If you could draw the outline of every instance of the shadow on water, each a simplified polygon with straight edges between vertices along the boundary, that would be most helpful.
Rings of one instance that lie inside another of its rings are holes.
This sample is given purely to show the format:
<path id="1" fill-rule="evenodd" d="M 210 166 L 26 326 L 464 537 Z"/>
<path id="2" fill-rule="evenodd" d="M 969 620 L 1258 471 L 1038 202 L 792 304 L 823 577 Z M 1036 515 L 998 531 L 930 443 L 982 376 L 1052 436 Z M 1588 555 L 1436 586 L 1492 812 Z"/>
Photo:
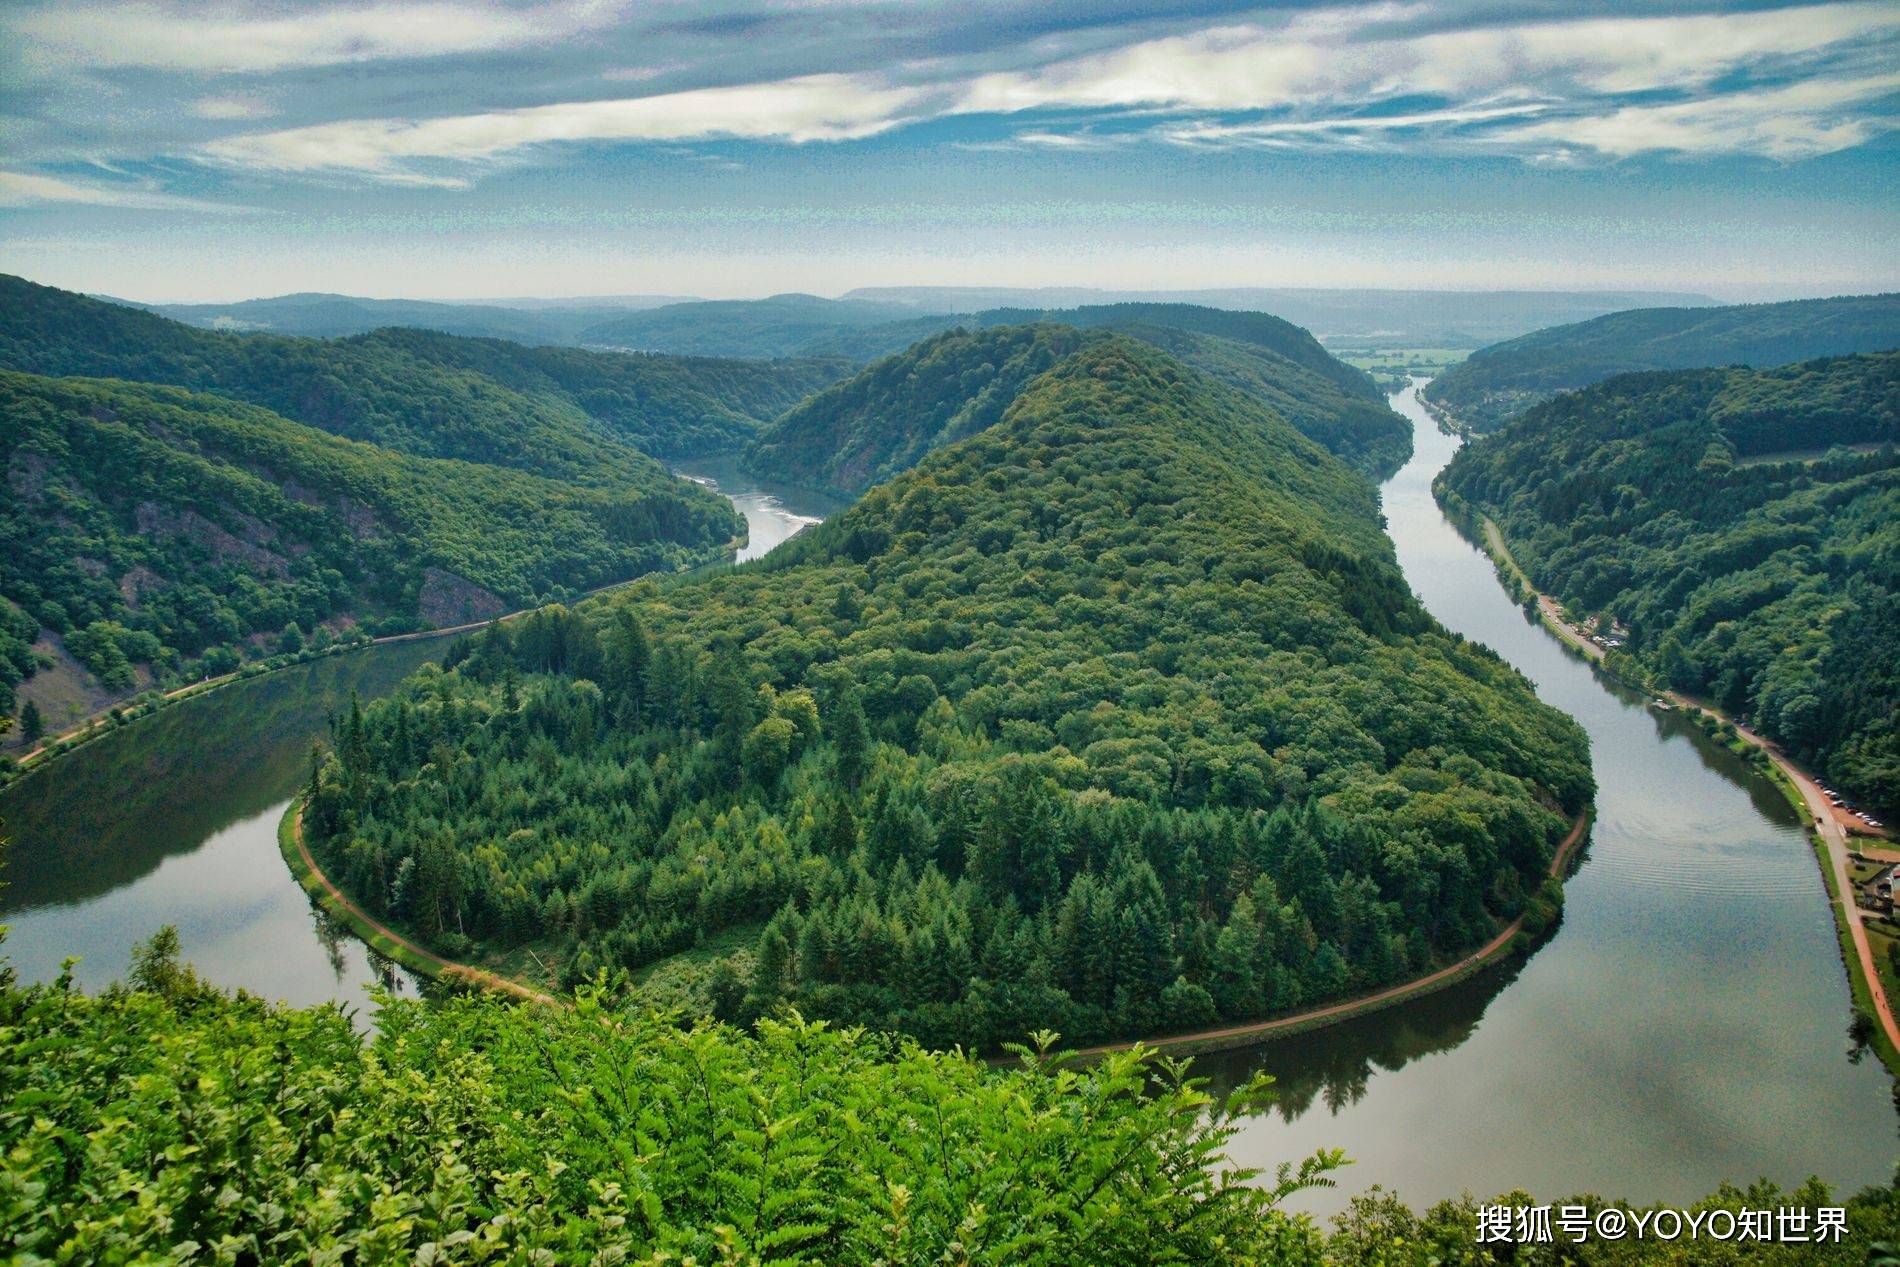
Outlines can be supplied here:
<path id="1" fill-rule="evenodd" d="M 325 734 L 327 716 L 346 705 L 353 691 L 368 699 L 387 693 L 421 663 L 440 660 L 451 642 L 445 640 L 395 644 L 324 658 L 241 682 L 161 710 L 49 764 L 0 793 L 0 812 L 13 842 L 0 911 L 11 914 L 44 905 L 77 903 L 132 883 L 171 857 L 291 796 L 307 774 L 310 744 Z"/>
<path id="2" fill-rule="evenodd" d="M 36 771 L 0 793 L 0 815 L 11 841 L 0 915 L 10 927 L 3 953 L 25 980 L 49 980 L 72 955 L 82 987 L 97 989 L 123 974 L 135 943 L 166 923 L 178 927 L 183 955 L 211 982 L 301 1004 L 337 1000 L 367 1013 L 374 981 L 411 991 L 415 983 L 312 906 L 277 853 L 276 831 L 284 806 L 306 776 L 309 748 L 354 692 L 367 699 L 386 693 L 422 663 L 440 659 L 452 642 L 448 639 L 382 646 L 326 658 L 228 686 L 144 717 Z"/>

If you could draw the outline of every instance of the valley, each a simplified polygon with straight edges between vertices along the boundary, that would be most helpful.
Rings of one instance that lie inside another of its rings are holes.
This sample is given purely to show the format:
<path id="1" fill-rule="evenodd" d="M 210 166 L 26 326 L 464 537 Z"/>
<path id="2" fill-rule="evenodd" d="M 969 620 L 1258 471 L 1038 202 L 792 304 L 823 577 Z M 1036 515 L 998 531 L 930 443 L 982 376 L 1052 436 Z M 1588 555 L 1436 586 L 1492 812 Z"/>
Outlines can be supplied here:
<path id="1" fill-rule="evenodd" d="M 1328 1213 L 1376 1182 L 1419 1204 L 1466 1189 L 1603 1190 L 1687 1199 L 1745 1171 L 1792 1181 L 1812 1172 L 1849 1187 L 1881 1178 L 1888 1153 L 1884 1078 L 1873 1061 L 1852 1065 L 1838 1054 L 1847 998 L 1818 870 L 1780 793 L 1681 716 L 1660 714 L 1562 651 L 1554 636 L 1522 617 L 1480 553 L 1448 524 L 1430 496 L 1431 480 L 1455 450 L 1406 392 L 1391 402 L 1412 423 L 1415 457 L 1382 491 L 1397 558 L 1426 608 L 1452 629 L 1496 648 L 1587 729 L 1598 774 L 1597 825 L 1567 890 L 1562 922 L 1532 950 L 1424 997 L 1289 1038 L 1198 1058 L 1197 1066 L 1231 1086 L 1262 1070 L 1277 1078 L 1278 1100 L 1265 1115 L 1243 1121 L 1230 1149 L 1242 1165 L 1340 1146 L 1354 1159 L 1338 1186 L 1297 1196 L 1294 1207 Z M 0 793 L 0 810 L 16 841 L 4 910 L 10 958 L 28 978 L 51 979 L 66 954 L 81 954 L 80 980 L 93 989 L 123 974 L 134 942 L 162 921 L 179 924 L 184 955 L 212 980 L 306 1003 L 334 997 L 370 1014 L 364 984 L 392 971 L 312 908 L 276 853 L 284 801 L 305 781 L 308 746 L 354 690 L 372 700 L 445 645 L 376 648 L 265 676 L 128 726 Z M 729 458 L 687 468 L 731 495 L 761 545 L 838 507 L 750 484 Z M 99 797 L 135 769 L 151 805 L 171 805 L 167 834 L 119 833 L 117 808 Z M 1687 1134 L 1705 1141 L 1700 1159 L 1687 1166 L 1677 1142 Z M 89 840 L 100 864 L 79 870 L 70 861 Z M 1693 1025 L 1679 1000 L 1700 1000 Z"/>

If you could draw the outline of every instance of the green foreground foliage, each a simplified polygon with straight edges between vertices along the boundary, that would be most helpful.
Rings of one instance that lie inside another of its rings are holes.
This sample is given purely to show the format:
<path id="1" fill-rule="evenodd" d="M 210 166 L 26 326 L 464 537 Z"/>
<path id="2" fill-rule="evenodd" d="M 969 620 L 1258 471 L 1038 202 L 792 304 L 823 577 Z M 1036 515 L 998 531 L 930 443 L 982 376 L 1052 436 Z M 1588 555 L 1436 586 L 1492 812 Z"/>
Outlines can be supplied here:
<path id="1" fill-rule="evenodd" d="M 1900 463 L 1900 353 L 1816 361 L 1767 371 L 1706 370 L 1624 376 L 1541 407 L 1459 453 L 1440 478 L 1446 501 L 1496 517 L 1526 574 L 1576 612 L 1627 628 L 1623 651 L 1643 673 L 1741 715 L 1850 795 L 1889 812 L 1900 811 Z"/>
<path id="2" fill-rule="evenodd" d="M 1437 378 L 1424 390 L 1425 397 L 1477 432 L 1494 431 L 1514 415 L 1553 396 L 1627 372 L 1739 365 L 1770 367 L 1827 356 L 1882 352 L 1900 347 L 1900 295 L 1886 294 L 1720 307 L 1643 309 L 1609 314 L 1592 320 L 1540 330 L 1481 349 Z"/>
<path id="3" fill-rule="evenodd" d="M 1900 1238 L 1900 1199 L 1887 1187 L 1851 1199 L 1844 1241 L 1828 1246 L 1631 1242 L 1499 1250 L 1477 1244 L 1474 1201 L 1446 1201 L 1420 1214 L 1375 1188 L 1324 1228 L 1276 1207 L 1301 1186 L 1351 1180 L 1333 1152 L 1263 1175 L 1224 1162 L 1236 1116 L 1268 1098 L 1264 1079 L 1217 1103 L 1178 1064 L 1131 1052 L 1079 1067 L 1053 1051 L 1046 1035 L 999 1068 L 902 1040 L 780 1016 L 747 1030 L 607 1007 L 597 989 L 582 989 L 569 1008 L 508 1004 L 489 996 L 384 1002 L 367 1041 L 335 1006 L 295 1009 L 211 990 L 176 960 L 176 934 L 163 929 L 139 955 L 129 985 L 86 997 L 65 981 L 22 989 L 0 975 L 0 1243 L 16 1266 L 137 1264 L 580 1265 L 744 1264 L 1253 1265 L 1287 1267 L 1487 1267 L 1491 1264 L 1857 1264 L 1880 1260 L 1872 1247 Z M 1813 1182 L 1787 1194 L 1767 1184 L 1721 1190 L 1695 1209 L 1830 1205 Z M 1501 1204 L 1536 1205 L 1528 1194 L 1511 1193 Z"/>
<path id="4" fill-rule="evenodd" d="M 810 1014 L 988 1050 L 1043 1026 L 1083 1041 L 1276 1014 L 1409 977 L 1476 947 L 1536 901 L 1553 905 L 1552 852 L 1592 792 L 1584 736 L 1491 653 L 1443 631 L 1417 604 L 1398 569 L 1370 486 L 1259 404 L 1130 339 L 1090 342 L 1021 394 L 997 426 L 943 450 L 757 565 L 544 612 L 476 640 L 444 672 L 427 668 L 392 698 L 339 719 L 333 753 L 314 775 L 306 822 L 327 871 L 372 911 L 454 955 L 531 948 L 571 986 L 604 969 L 633 972 L 735 937 L 745 949 L 699 956 L 687 993 L 696 1008 L 740 1020 L 791 1001 Z"/>
<path id="5" fill-rule="evenodd" d="M 0 1239 L 17 1263 L 655 1264 L 674 1263 L 1272 1263 L 1307 1250 L 1311 1229 L 1271 1208 L 1278 1194 L 1322 1177 L 1335 1158 L 1317 1158 L 1260 1188 L 1250 1172 L 1218 1164 L 1232 1115 L 1263 1092 L 1258 1083 L 1217 1105 L 1175 1065 L 1132 1054 L 1071 1070 L 1040 1046 L 1009 1069 L 788 1015 L 748 1031 L 604 1009 L 596 992 L 582 990 L 571 1009 L 511 1006 L 487 997 L 385 1002 L 367 1044 L 337 1008 L 291 1009 L 199 986 L 162 933 L 134 971 L 134 986 L 89 998 L 61 984 L 0 992 Z"/>

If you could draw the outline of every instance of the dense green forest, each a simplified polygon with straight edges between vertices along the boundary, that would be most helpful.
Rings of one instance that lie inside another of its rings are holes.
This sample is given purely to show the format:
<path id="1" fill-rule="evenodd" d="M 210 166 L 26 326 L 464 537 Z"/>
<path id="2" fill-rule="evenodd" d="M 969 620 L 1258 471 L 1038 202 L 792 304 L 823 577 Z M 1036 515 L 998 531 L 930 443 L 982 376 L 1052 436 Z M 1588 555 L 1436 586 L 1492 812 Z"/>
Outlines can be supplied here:
<path id="1" fill-rule="evenodd" d="M 586 481 L 620 481 L 637 469 L 664 480 L 642 453 L 674 456 L 732 446 L 807 392 L 842 375 L 845 365 L 784 362 L 762 364 L 542 349 L 414 331 L 381 331 L 339 340 L 211 332 L 127 307 L 0 275 L 0 367 L 56 376 L 83 375 L 176 385 L 246 400 L 323 430 L 425 456 L 457 458 Z"/>
<path id="2" fill-rule="evenodd" d="M 1900 295 L 1885 294 L 1724 307 L 1647 309 L 1615 313 L 1587 321 L 1544 329 L 1482 349 L 1434 380 L 1423 392 L 1427 400 L 1476 432 L 1494 430 L 1513 415 L 1560 392 L 1577 389 L 1624 372 L 1740 365 L 1767 367 L 1822 357 L 1886 351 L 1900 346 Z"/>
<path id="3" fill-rule="evenodd" d="M 972 332 L 958 329 L 931 337 L 802 402 L 761 433 L 745 453 L 744 466 L 754 472 L 851 497 L 913 466 L 929 452 L 994 425 L 1026 386 L 1080 346 L 1084 336 L 1072 327 L 1036 325 L 1003 327 Z"/>
<path id="4" fill-rule="evenodd" d="M 391 699 L 349 712 L 313 781 L 307 821 L 327 870 L 375 912 L 454 952 L 501 955 L 529 945 L 570 984 L 604 968 L 638 972 L 681 952 L 709 948 L 686 992 L 721 1016 L 744 1017 L 792 1000 L 810 1014 L 900 1028 L 932 1042 L 991 1047 L 1047 1025 L 1081 1040 L 1281 1012 L 1413 974 L 1488 939 L 1504 919 L 1555 899 L 1544 878 L 1554 847 L 1592 794 L 1584 736 L 1495 656 L 1436 627 L 1404 585 L 1370 485 L 1253 400 L 1134 340 L 1091 341 L 1020 395 L 997 426 L 942 450 L 757 565 L 546 612 L 479 638 L 444 672 L 427 668 Z"/>
<path id="5" fill-rule="evenodd" d="M 1743 715 L 1839 787 L 1888 813 L 1900 811 L 1900 464 L 1900 353 L 1820 360 L 1771 370 L 1719 369 L 1627 375 L 1535 408 L 1499 433 L 1463 448 L 1441 477 L 1440 495 L 1456 513 L 1482 512 L 1497 518 L 1516 557 L 1536 584 L 1582 615 L 1607 616 L 1629 627 L 1626 653 L 1664 682 Z"/>
<path id="6" fill-rule="evenodd" d="M 741 527 L 728 504 L 712 496 L 652 495 L 638 485 L 574 484 L 507 468 L 417 457 L 337 437 L 222 397 L 114 381 L 57 379 L 0 371 L 0 463 L 8 488 L 0 529 L 0 711 L 12 711 L 12 688 L 35 667 L 28 649 L 40 627 L 48 629 L 113 692 L 130 691 L 140 664 L 162 684 L 235 668 L 240 655 L 300 651 L 306 638 L 346 618 L 374 634 L 466 622 L 637 575 L 713 558 Z"/>
<path id="7" fill-rule="evenodd" d="M 529 347 L 499 340 L 462 338 L 411 329 L 377 331 L 352 341 L 365 348 L 392 349 L 423 363 L 481 374 L 527 397 L 565 400 L 616 435 L 658 458 L 678 458 L 741 448 L 770 420 L 851 372 L 852 364 L 839 358 L 759 360 L 603 352 L 561 347 Z"/>
<path id="8" fill-rule="evenodd" d="M 1038 1044 L 1000 1068 L 898 1039 L 781 1017 L 745 1030 L 606 1005 L 599 991 L 584 987 L 569 1009 L 504 1004 L 490 997 L 385 1002 L 367 1044 L 338 1008 L 293 1009 L 211 990 L 175 959 L 176 936 L 163 929 L 137 956 L 129 985 L 87 997 L 66 983 L 20 988 L 0 972 L 0 1237 L 17 1263 L 132 1263 L 597 1264 L 1064 1265 L 1232 1264 L 1236 1267 L 1476 1267 L 1498 1261 L 1476 1241 L 1476 1209 L 1470 1197 L 1415 1214 L 1383 1191 L 1356 1198 L 1329 1230 L 1275 1208 L 1287 1192 L 1327 1178 L 1343 1159 L 1327 1153 L 1263 1177 L 1224 1161 L 1235 1117 L 1271 1093 L 1258 1081 L 1221 1101 L 1153 1055 L 1120 1055 L 1083 1067 Z M 1839 1245 L 1736 1245 L 1708 1240 L 1604 1242 L 1518 1249 L 1515 1263 L 1655 1263 L 1865 1263 L 1870 1243 L 1900 1237 L 1900 1204 L 1893 1189 L 1871 1189 L 1847 1202 L 1847 1231 Z M 1786 1194 L 1767 1184 L 1718 1192 L 1698 1210 L 1834 1204 L 1813 1183 Z"/>
<path id="9" fill-rule="evenodd" d="M 991 426 L 1033 380 L 1087 340 L 1121 333 L 1165 349 L 1188 364 L 1269 404 L 1304 434 L 1374 477 L 1386 476 L 1410 455 L 1410 429 L 1389 409 L 1369 379 L 1333 360 L 1301 331 L 1286 341 L 1299 360 L 1260 344 L 1132 319 L 1095 325 L 1087 335 L 1072 326 L 1047 324 L 960 327 L 925 339 L 798 405 L 762 433 L 745 455 L 748 470 L 851 497 L 913 465 L 929 452 Z M 1164 306 L 1222 318 L 1221 328 L 1244 334 L 1263 316 Z M 1163 305 L 1125 305 L 1147 311 Z"/>

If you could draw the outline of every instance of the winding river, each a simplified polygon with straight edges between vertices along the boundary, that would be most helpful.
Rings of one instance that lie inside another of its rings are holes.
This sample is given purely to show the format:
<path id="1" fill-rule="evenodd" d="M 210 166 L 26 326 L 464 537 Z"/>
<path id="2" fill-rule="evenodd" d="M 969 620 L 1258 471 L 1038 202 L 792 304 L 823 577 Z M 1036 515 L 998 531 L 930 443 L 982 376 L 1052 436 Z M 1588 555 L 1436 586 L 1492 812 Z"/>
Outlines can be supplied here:
<path id="1" fill-rule="evenodd" d="M 1677 715 L 1657 714 L 1575 658 L 1511 604 L 1487 561 L 1439 515 L 1428 485 L 1457 445 L 1436 430 L 1408 389 L 1391 401 L 1415 425 L 1416 455 L 1384 488 L 1385 509 L 1405 572 L 1426 606 L 1449 627 L 1493 647 L 1589 731 L 1600 791 L 1594 841 L 1571 882 L 1562 926 L 1527 962 L 1499 966 L 1438 994 L 1324 1030 L 1204 1059 L 1202 1068 L 1224 1083 L 1264 1068 L 1280 1082 L 1277 1109 L 1247 1124 L 1232 1146 L 1237 1161 L 1268 1166 L 1322 1147 L 1342 1147 L 1355 1162 L 1333 1190 L 1304 1194 L 1295 1205 L 1325 1213 L 1376 1182 L 1418 1205 L 1468 1189 L 1483 1196 L 1518 1187 L 1552 1198 L 1582 1190 L 1654 1201 L 1691 1199 L 1725 1179 L 1794 1182 L 1812 1173 L 1845 1188 L 1887 1179 L 1900 1149 L 1887 1078 L 1874 1059 L 1849 1060 L 1849 1002 L 1819 872 L 1793 813 L 1771 789 Z M 302 1003 L 334 998 L 368 1013 L 372 979 L 415 987 L 315 914 L 277 855 L 274 833 L 283 805 L 302 780 L 309 745 L 352 690 L 370 698 L 448 647 L 447 641 L 377 647 L 247 681 L 140 720 L 0 793 L 0 811 L 14 840 L 0 920 L 12 926 L 3 951 L 25 978 L 50 979 L 75 954 L 79 982 L 93 988 L 122 975 L 133 944 L 164 922 L 178 925 L 185 955 L 212 981 Z M 724 491 L 749 521 L 751 559 L 839 507 L 710 461 L 681 472 Z"/>
<path id="2" fill-rule="evenodd" d="M 1501 966 L 1440 994 L 1322 1031 L 1208 1059 L 1203 1066 L 1230 1080 L 1263 1068 L 1280 1082 L 1281 1109 L 1248 1124 L 1231 1149 L 1239 1162 L 1266 1166 L 1328 1146 L 1355 1159 L 1334 1190 L 1305 1194 L 1295 1205 L 1326 1212 L 1376 1182 L 1418 1206 L 1468 1190 L 1483 1198 L 1519 1187 L 1547 1199 L 1582 1192 L 1654 1202 L 1692 1200 L 1725 1180 L 1797 1182 L 1813 1174 L 1848 1190 L 1890 1178 L 1900 1145 L 1888 1078 L 1871 1052 L 1856 1064 L 1848 1053 L 1849 996 L 1820 870 L 1795 813 L 1774 789 L 1678 714 L 1652 712 L 1641 698 L 1604 678 L 1511 603 L 1488 558 L 1459 536 L 1432 499 L 1430 482 L 1457 449 L 1421 408 L 1412 387 L 1389 402 L 1414 423 L 1415 456 L 1383 489 L 1384 509 L 1403 569 L 1423 604 L 1447 627 L 1492 648 L 1531 680 L 1543 699 L 1577 718 L 1590 737 L 1599 811 L 1583 864 L 1568 882 L 1562 926 L 1526 963 Z"/>

